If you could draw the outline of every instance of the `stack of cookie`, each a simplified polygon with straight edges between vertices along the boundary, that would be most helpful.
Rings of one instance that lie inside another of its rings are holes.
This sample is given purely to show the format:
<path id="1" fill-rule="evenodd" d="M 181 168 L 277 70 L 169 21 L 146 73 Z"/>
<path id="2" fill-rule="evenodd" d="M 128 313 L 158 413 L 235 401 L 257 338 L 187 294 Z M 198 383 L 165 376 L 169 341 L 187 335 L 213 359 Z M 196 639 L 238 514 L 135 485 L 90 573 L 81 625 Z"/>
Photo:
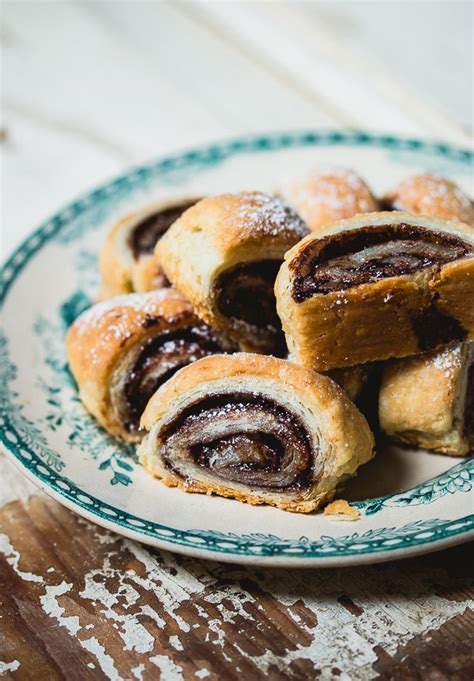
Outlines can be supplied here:
<path id="1" fill-rule="evenodd" d="M 85 406 L 113 436 L 138 444 L 143 467 L 163 482 L 192 492 L 215 493 L 255 504 L 268 503 L 286 510 L 308 512 L 331 498 L 338 486 L 374 455 L 374 437 L 362 412 L 362 393 L 379 403 L 381 429 L 394 439 L 460 456 L 472 449 L 472 386 L 468 388 L 474 335 L 474 225 L 472 204 L 453 184 L 426 174 L 401 184 L 397 191 L 379 202 L 355 172 L 330 169 L 298 179 L 281 198 L 253 191 L 155 205 L 120 221 L 109 234 L 101 255 L 101 301 L 75 321 L 67 336 L 68 358 Z M 383 372 L 380 391 L 363 391 L 375 373 L 374 366 Z"/>
<path id="2" fill-rule="evenodd" d="M 293 184 L 287 192 L 288 198 L 309 223 L 312 234 L 293 248 L 287 255 L 276 282 L 278 308 L 290 350 L 296 361 L 320 371 L 335 370 L 337 379 L 341 367 L 360 366 L 341 375 L 352 384 L 352 397 L 357 398 L 369 370 L 374 371 L 374 362 L 382 362 L 378 410 L 381 429 L 394 440 L 453 455 L 465 455 L 474 449 L 474 413 L 473 338 L 474 308 L 474 211 L 472 202 L 454 183 L 435 175 L 421 174 L 403 181 L 394 191 L 377 202 L 364 182 L 351 171 L 329 171 L 309 175 Z M 351 217 L 356 212 L 373 211 Z"/>

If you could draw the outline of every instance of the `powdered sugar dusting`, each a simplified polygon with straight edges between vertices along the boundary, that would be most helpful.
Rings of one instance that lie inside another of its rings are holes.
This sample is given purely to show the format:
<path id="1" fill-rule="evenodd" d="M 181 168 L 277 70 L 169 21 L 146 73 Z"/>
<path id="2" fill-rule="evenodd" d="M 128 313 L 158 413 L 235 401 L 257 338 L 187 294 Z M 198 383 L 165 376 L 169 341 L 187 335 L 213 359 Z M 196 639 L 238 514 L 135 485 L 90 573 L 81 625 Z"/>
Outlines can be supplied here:
<path id="1" fill-rule="evenodd" d="M 279 236 L 288 233 L 294 233 L 297 237 L 301 238 L 309 232 L 305 223 L 293 209 L 277 197 L 259 192 L 242 192 L 239 196 L 240 202 L 236 215 L 240 222 L 251 230 L 261 232 L 266 235 Z"/>
<path id="2" fill-rule="evenodd" d="M 354 171 L 350 169 L 337 167 L 325 167 L 312 170 L 304 176 L 292 181 L 284 192 L 289 201 L 308 223 L 313 228 L 339 219 L 351 217 L 359 213 L 371 212 L 377 210 L 378 206 L 369 189 L 360 176 Z"/>
<path id="3" fill-rule="evenodd" d="M 418 214 L 433 215 L 450 219 L 456 219 L 474 226 L 474 211 L 472 202 L 469 198 L 456 184 L 445 178 L 434 174 L 425 173 L 408 178 L 401 182 L 397 189 L 387 197 L 395 210 L 403 210 Z"/>
<path id="4" fill-rule="evenodd" d="M 444 373 L 448 378 L 457 369 L 458 369 L 461 364 L 462 359 L 461 346 L 459 345 L 453 347 L 449 347 L 436 354 L 433 360 L 433 366 Z"/>
<path id="5" fill-rule="evenodd" d="M 334 165 L 328 165 L 324 166 L 319 166 L 310 170 L 303 178 L 307 180 L 333 180 L 336 178 L 343 180 L 355 190 L 360 189 L 364 184 L 363 180 L 353 169 Z"/>
<path id="6" fill-rule="evenodd" d="M 183 311 L 191 312 L 191 308 L 179 293 L 171 289 L 162 289 L 150 292 L 130 294 L 116 297 L 112 299 L 98 303 L 87 310 L 75 321 L 73 327 L 76 334 L 75 343 L 82 345 L 81 354 L 91 365 L 98 365 L 102 359 L 103 349 L 110 345 L 114 347 L 127 341 L 132 336 L 132 330 L 147 323 L 162 314 L 161 304 L 168 300 L 183 301 Z M 90 333 L 95 330 L 93 342 L 90 341 Z"/>
<path id="7" fill-rule="evenodd" d="M 74 323 L 77 329 L 80 334 L 103 321 L 105 317 L 114 316 L 120 307 L 120 318 L 121 322 L 111 326 L 111 330 L 119 337 L 122 333 L 124 322 L 128 317 L 132 310 L 134 314 L 138 312 L 144 318 L 148 315 L 156 313 L 157 305 L 165 300 L 172 299 L 182 299 L 181 295 L 171 289 L 161 289 L 159 290 L 143 293 L 134 293 L 120 296 L 104 301 L 97 303 L 83 313 Z"/>

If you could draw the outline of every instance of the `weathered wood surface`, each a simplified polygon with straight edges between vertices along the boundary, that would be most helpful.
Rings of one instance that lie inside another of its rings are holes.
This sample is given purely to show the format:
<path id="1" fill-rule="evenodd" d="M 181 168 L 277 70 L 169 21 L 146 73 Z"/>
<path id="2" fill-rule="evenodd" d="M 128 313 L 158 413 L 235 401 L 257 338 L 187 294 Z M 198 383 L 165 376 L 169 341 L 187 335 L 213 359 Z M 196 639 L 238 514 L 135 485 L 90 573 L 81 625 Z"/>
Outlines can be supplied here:
<path id="1" fill-rule="evenodd" d="M 474 553 L 469 545 L 417 559 L 368 567 L 323 570 L 253 569 L 201 561 L 153 550 L 96 527 L 19 481 L 9 462 L 2 461 L 2 488 L 13 493 L 0 512 L 0 632 L 1 668 L 6 678 L 19 679 L 210 679 L 300 679 L 408 679 L 442 681 L 472 681 L 474 633 L 472 574 Z"/>

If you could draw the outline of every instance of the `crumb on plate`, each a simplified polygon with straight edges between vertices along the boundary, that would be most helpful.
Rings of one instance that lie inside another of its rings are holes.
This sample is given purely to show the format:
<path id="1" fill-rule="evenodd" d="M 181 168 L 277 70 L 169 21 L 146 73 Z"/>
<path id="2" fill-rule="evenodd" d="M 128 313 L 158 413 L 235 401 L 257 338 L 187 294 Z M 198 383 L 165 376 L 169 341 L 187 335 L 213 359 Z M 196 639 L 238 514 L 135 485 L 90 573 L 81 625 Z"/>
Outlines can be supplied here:
<path id="1" fill-rule="evenodd" d="M 359 511 L 355 507 L 351 506 L 347 500 L 342 499 L 338 499 L 328 504 L 324 509 L 324 515 L 333 516 L 341 516 L 336 519 L 345 520 L 349 520 L 351 521 L 359 519 L 360 515 Z"/>

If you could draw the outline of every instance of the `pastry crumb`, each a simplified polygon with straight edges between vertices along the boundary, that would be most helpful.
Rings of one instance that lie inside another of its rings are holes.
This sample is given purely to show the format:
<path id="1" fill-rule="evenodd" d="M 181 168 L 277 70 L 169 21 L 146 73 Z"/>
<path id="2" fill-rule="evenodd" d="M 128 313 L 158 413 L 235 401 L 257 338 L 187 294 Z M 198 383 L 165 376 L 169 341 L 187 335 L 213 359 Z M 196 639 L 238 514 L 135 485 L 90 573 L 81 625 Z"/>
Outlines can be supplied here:
<path id="1" fill-rule="evenodd" d="M 355 507 L 351 506 L 347 500 L 342 499 L 338 499 L 328 504 L 324 509 L 324 515 L 333 516 L 341 516 L 336 519 L 343 520 L 348 520 L 353 521 L 359 519 L 360 515 L 359 511 Z"/>

